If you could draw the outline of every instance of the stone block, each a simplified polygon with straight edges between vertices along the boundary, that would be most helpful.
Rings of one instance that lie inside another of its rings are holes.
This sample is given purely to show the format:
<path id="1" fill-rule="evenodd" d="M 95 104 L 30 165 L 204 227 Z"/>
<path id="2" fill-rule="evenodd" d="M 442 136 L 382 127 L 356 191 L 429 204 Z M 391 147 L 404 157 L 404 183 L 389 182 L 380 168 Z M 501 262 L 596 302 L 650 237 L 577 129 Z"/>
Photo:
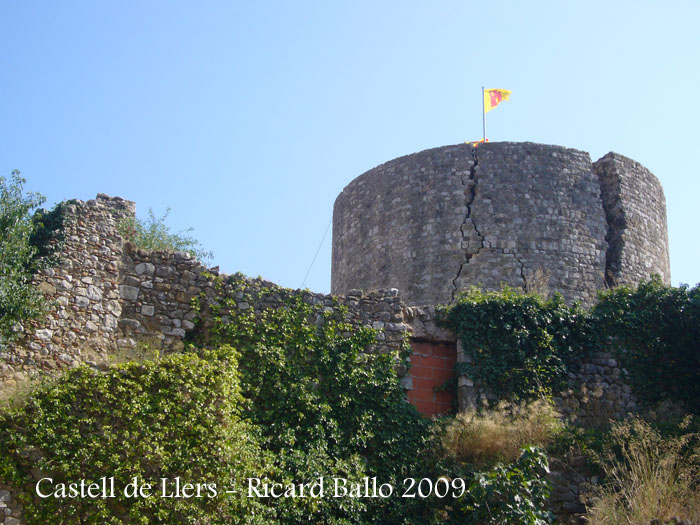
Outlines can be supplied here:
<path id="1" fill-rule="evenodd" d="M 144 275 L 149 276 L 154 274 L 155 270 L 155 266 L 150 263 L 138 263 L 135 268 L 135 272 L 139 275 Z"/>
<path id="2" fill-rule="evenodd" d="M 120 285 L 120 294 L 122 298 L 126 300 L 133 301 L 137 300 L 139 293 L 139 289 L 133 286 L 125 285 Z"/>

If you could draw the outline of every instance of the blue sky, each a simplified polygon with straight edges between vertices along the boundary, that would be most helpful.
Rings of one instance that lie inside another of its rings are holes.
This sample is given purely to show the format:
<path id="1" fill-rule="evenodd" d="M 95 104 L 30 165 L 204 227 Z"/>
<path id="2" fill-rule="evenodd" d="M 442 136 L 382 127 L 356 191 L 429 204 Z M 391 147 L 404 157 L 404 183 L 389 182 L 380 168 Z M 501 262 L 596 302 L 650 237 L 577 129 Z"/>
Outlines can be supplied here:
<path id="1" fill-rule="evenodd" d="M 481 86 L 511 89 L 511 100 L 487 115 L 489 140 L 529 141 L 562 145 L 588 151 L 594 160 L 613 150 L 647 166 L 664 184 L 667 204 L 673 284 L 700 282 L 699 133 L 699 2 L 531 2 L 369 1 L 338 2 L 126 1 L 121 2 L 1 0 L 0 5 L 0 175 L 20 168 L 30 190 L 42 192 L 51 204 L 68 198 L 90 199 L 100 192 L 137 201 L 137 215 L 145 217 L 150 206 L 158 216 L 172 206 L 169 222 L 175 231 L 191 227 L 223 271 L 258 275 L 288 287 L 299 288 L 330 219 L 335 197 L 354 177 L 389 159 L 428 148 L 481 138 Z M 330 231 L 305 284 L 314 291 L 330 291 Z"/>

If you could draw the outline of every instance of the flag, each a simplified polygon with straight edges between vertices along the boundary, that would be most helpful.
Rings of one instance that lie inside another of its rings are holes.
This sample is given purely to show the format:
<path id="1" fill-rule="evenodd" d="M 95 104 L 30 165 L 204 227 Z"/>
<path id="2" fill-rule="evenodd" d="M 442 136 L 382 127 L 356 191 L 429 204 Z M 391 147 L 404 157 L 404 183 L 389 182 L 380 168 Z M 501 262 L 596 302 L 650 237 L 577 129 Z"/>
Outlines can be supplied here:
<path id="1" fill-rule="evenodd" d="M 479 144 L 487 142 L 489 142 L 489 139 L 487 138 L 485 139 L 484 139 L 476 141 L 471 141 L 465 142 L 465 144 L 469 144 L 476 148 Z"/>
<path id="2" fill-rule="evenodd" d="M 484 101 L 484 113 L 486 113 L 497 106 L 498 104 L 504 100 L 508 101 L 511 91 L 503 89 L 487 89 L 483 91 Z"/>

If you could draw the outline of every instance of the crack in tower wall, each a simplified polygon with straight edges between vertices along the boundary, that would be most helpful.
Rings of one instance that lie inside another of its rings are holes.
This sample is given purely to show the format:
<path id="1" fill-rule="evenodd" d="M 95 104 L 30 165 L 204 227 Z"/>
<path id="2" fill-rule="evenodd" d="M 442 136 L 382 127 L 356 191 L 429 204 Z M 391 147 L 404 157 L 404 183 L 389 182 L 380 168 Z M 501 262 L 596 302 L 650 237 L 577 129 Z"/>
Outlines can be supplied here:
<path id="1" fill-rule="evenodd" d="M 520 257 L 514 252 L 508 252 L 505 248 L 496 249 L 492 248 L 479 229 L 473 215 L 473 205 L 475 200 L 478 183 L 477 172 L 479 168 L 478 150 L 477 147 L 472 147 L 472 153 L 473 163 L 466 178 L 462 175 L 461 180 L 462 184 L 467 190 L 465 191 L 466 201 L 466 213 L 465 218 L 460 228 L 462 236 L 462 242 L 465 253 L 464 259 L 460 265 L 456 276 L 452 281 L 452 301 L 454 301 L 459 290 L 458 281 L 462 275 L 465 268 L 471 261 L 474 256 L 480 253 L 482 249 L 486 248 L 505 256 L 511 256 L 519 263 L 519 275 L 523 282 L 522 289 L 527 291 L 528 287 L 524 264 Z M 472 245 L 467 234 L 469 230 L 473 231 L 479 239 L 477 250 L 473 251 L 470 249 Z M 466 227 L 471 224 L 471 228 Z"/>
<path id="2" fill-rule="evenodd" d="M 620 199 L 621 195 L 620 180 L 615 171 L 612 157 L 607 155 L 591 165 L 598 178 L 601 189 L 601 199 L 606 218 L 607 230 L 605 239 L 608 244 L 606 252 L 605 279 L 606 287 L 611 288 L 617 285 L 620 276 L 622 252 L 624 245 L 623 233 L 627 227 L 627 220 L 624 208 Z"/>
<path id="3" fill-rule="evenodd" d="M 520 277 L 522 278 L 523 284 L 523 290 L 527 292 L 528 290 L 529 292 L 527 279 L 525 273 L 525 266 L 522 260 L 518 255 L 514 253 L 513 255 L 518 262 L 520 266 Z"/>
<path id="4" fill-rule="evenodd" d="M 472 205 L 476 196 L 476 190 L 478 182 L 476 174 L 479 162 L 476 147 L 472 146 L 472 154 L 473 162 L 470 168 L 466 181 L 463 174 L 461 177 L 461 181 L 466 190 L 465 192 L 466 200 L 465 204 L 467 209 L 465 217 L 460 229 L 462 237 L 461 243 L 462 247 L 465 251 L 465 257 L 458 270 L 457 274 L 452 282 L 453 288 L 451 297 L 454 302 L 458 288 L 457 282 L 460 277 L 465 266 L 468 265 L 473 256 L 479 253 L 484 246 L 484 238 L 479 231 L 475 222 L 472 216 Z M 465 232 L 465 226 L 470 223 L 474 232 L 479 239 L 479 244 L 476 251 L 470 252 L 470 240 Z"/>

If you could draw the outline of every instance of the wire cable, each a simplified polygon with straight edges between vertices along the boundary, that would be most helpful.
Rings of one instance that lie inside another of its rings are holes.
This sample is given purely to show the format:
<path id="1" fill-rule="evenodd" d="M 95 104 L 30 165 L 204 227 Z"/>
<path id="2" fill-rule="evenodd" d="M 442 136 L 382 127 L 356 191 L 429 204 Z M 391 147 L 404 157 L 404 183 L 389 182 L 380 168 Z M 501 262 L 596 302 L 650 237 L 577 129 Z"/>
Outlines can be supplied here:
<path id="1" fill-rule="evenodd" d="M 311 270 L 325 239 L 332 222 L 332 215 L 331 218 L 324 233 L 320 243 L 313 258 L 304 278 L 300 287 L 302 289 Z"/>

